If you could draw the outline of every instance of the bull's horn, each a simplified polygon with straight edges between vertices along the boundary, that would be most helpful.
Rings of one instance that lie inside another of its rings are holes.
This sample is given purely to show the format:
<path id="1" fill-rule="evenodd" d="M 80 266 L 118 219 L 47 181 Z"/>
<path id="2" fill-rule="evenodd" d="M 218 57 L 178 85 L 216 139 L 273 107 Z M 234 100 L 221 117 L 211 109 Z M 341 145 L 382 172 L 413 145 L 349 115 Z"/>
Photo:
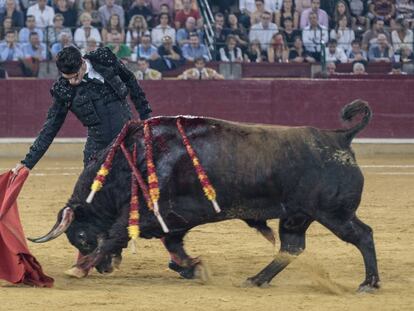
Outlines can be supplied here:
<path id="1" fill-rule="evenodd" d="M 69 207 L 66 207 L 63 211 L 61 219 L 61 221 L 58 220 L 54 226 L 50 231 L 49 233 L 42 237 L 31 239 L 33 238 L 28 238 L 31 242 L 38 243 L 42 243 L 50 241 L 58 237 L 63 233 L 65 232 L 72 222 L 74 218 L 74 214 L 73 210 Z"/>

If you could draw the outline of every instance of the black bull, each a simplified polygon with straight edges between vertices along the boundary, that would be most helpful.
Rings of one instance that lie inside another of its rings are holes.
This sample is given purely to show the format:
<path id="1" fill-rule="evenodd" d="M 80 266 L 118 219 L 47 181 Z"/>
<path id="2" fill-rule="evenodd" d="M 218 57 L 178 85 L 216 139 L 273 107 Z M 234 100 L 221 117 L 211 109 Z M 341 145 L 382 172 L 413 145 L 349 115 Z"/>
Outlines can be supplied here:
<path id="1" fill-rule="evenodd" d="M 144 238 L 161 238 L 171 255 L 170 267 L 186 277 L 192 277 L 194 269 L 200 262 L 187 256 L 183 247 L 183 238 L 190 229 L 202 224 L 232 219 L 240 219 L 263 234 L 267 239 L 274 242 L 273 232 L 266 224 L 266 220 L 279 218 L 280 252 L 272 262 L 256 275 L 248 279 L 249 283 L 259 286 L 268 283 L 289 264 L 290 260 L 305 250 L 305 233 L 311 222 L 317 221 L 343 240 L 356 246 L 362 254 L 366 270 L 366 278 L 359 288 L 365 290 L 380 287 L 372 229 L 357 218 L 356 211 L 361 199 L 364 179 L 350 147 L 353 137 L 368 124 L 371 117 L 371 110 L 365 102 L 357 100 L 344 107 L 341 119 L 348 121 L 359 115 L 363 116 L 360 122 L 348 129 L 322 130 L 310 127 L 286 127 L 237 123 L 205 118 L 183 118 L 182 122 L 190 141 L 215 189 L 222 212 L 216 213 L 204 195 L 191 161 L 185 149 L 176 126 L 176 118 L 168 117 L 156 118 L 158 124 L 153 126 L 153 138 L 154 160 L 157 170 L 161 194 L 159 204 L 161 213 L 170 230 L 168 234 L 164 233 L 152 212 L 148 210 L 141 194 L 140 203 L 140 236 Z M 37 242 L 45 242 L 65 232 L 69 240 L 86 258 L 78 264 L 83 270 L 95 266 L 100 271 L 107 269 L 111 256 L 118 255 L 128 242 L 127 231 L 130 195 L 131 169 L 120 150 L 115 156 L 112 169 L 102 190 L 98 192 L 91 205 L 85 203 L 92 181 L 105 157 L 105 152 L 101 153 L 96 162 L 88 166 L 79 177 L 73 193 L 65 208 L 60 211 L 56 225 L 45 237 L 33 240 Z M 131 151 L 134 143 L 138 145 L 137 167 L 146 178 L 146 167 L 142 124 L 130 128 L 124 144 Z"/>

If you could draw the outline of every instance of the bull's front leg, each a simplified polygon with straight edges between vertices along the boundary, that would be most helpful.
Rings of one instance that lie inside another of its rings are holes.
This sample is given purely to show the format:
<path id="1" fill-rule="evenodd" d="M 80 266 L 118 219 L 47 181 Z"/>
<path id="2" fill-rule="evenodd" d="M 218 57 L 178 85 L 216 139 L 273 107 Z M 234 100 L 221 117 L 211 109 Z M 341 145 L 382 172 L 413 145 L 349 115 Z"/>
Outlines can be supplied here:
<path id="1" fill-rule="evenodd" d="M 188 279 L 200 278 L 204 281 L 209 280 L 208 272 L 206 267 L 203 263 L 200 258 L 193 258 L 189 256 L 186 252 L 184 248 L 184 244 L 183 239 L 187 231 L 182 233 L 178 233 L 170 234 L 161 239 L 164 244 L 170 255 L 171 259 L 169 263 L 169 268 L 174 271 L 179 273 L 181 277 Z"/>

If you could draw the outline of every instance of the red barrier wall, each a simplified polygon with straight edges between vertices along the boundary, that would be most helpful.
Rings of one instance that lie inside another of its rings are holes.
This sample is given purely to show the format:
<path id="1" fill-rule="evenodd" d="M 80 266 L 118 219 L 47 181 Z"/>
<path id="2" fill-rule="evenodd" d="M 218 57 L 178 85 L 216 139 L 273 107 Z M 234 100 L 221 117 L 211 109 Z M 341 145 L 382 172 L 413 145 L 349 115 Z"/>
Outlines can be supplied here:
<path id="1" fill-rule="evenodd" d="M 230 81 L 144 81 L 142 84 L 152 105 L 155 115 L 168 115 L 187 114 L 208 116 L 231 120 L 261 123 L 293 125 L 309 125 L 324 128 L 340 128 L 339 113 L 343 105 L 357 98 L 367 100 L 375 113 L 371 124 L 361 133 L 359 137 L 388 138 L 414 138 L 414 80 L 288 80 L 252 80 Z M 53 81 L 47 80 L 2 80 L 0 84 L 0 137 L 35 137 L 42 125 L 51 100 L 49 89 Z M 70 115 L 59 135 L 61 137 L 85 137 L 85 131 L 77 120 Z"/>

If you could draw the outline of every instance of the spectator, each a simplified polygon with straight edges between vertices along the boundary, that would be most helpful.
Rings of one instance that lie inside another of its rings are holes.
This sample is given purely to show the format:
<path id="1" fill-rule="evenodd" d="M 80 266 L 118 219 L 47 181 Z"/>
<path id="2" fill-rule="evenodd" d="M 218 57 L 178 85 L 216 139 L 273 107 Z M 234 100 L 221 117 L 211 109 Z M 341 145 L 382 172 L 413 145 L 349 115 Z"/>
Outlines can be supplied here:
<path id="1" fill-rule="evenodd" d="M 330 33 L 330 38 L 333 39 L 337 40 L 338 44 L 338 46 L 342 48 L 346 54 L 350 51 L 352 42 L 355 38 L 355 34 L 354 31 L 347 27 L 348 23 L 348 19 L 346 15 L 343 15 L 341 19 L 339 19 L 338 25 L 336 25 L 335 29 L 332 29 Z"/>
<path id="2" fill-rule="evenodd" d="M 414 17 L 414 4 L 412 0 L 398 0 L 396 4 L 396 12 L 397 18 L 401 18 L 407 20 L 411 24 Z"/>
<path id="3" fill-rule="evenodd" d="M 397 19 L 395 25 L 395 30 L 392 31 L 391 35 L 394 52 L 400 50 L 403 45 L 411 46 L 412 48 L 414 41 L 413 32 L 409 29 L 408 28 L 408 21 L 407 21 L 403 19 Z"/>
<path id="4" fill-rule="evenodd" d="M 95 6 L 94 0 L 84 0 L 83 3 L 82 7 L 83 9 L 82 13 L 89 13 L 92 19 L 91 25 L 94 27 L 100 28 L 101 26 L 100 15 Z"/>
<path id="5" fill-rule="evenodd" d="M 287 17 L 284 21 L 284 27 L 283 34 L 288 47 L 288 48 L 292 48 L 294 44 L 295 40 L 296 37 L 301 35 L 301 33 L 299 30 L 295 29 L 293 29 L 293 22 L 291 18 Z"/>
<path id="6" fill-rule="evenodd" d="M 309 25 L 309 21 L 310 21 L 309 17 L 311 13 L 315 13 L 318 19 L 318 24 L 323 27 L 328 28 L 329 26 L 329 21 L 328 16 L 326 12 L 320 9 L 320 0 L 312 0 L 311 3 L 311 8 L 307 9 L 303 11 L 300 17 L 300 27 L 301 29 L 305 29 Z"/>
<path id="7" fill-rule="evenodd" d="M 22 28 L 19 33 L 19 41 L 21 44 L 24 43 L 28 43 L 29 41 L 29 36 L 32 31 L 37 32 L 39 36 L 39 38 L 43 43 L 43 31 L 39 28 L 36 27 L 36 21 L 34 16 L 32 15 L 27 15 L 26 20 L 26 27 Z"/>
<path id="8" fill-rule="evenodd" d="M 71 32 L 71 29 L 67 27 L 63 27 L 64 18 L 62 14 L 58 13 L 54 15 L 53 22 L 53 27 L 48 27 L 47 29 L 45 41 L 49 47 L 50 46 L 58 41 L 58 36 L 62 31 Z"/>
<path id="9" fill-rule="evenodd" d="M 175 29 L 172 20 L 173 22 L 173 14 L 172 14 L 170 9 L 168 5 L 169 4 L 162 4 L 160 8 L 160 12 L 158 15 L 154 16 L 153 23 L 153 25 L 157 25 L 160 24 L 160 20 L 161 14 L 167 14 L 169 17 L 169 25 Z"/>
<path id="10" fill-rule="evenodd" d="M 22 46 L 22 51 L 25 59 L 26 58 L 34 58 L 40 60 L 38 61 L 43 61 L 47 59 L 47 48 L 45 44 L 40 42 L 39 35 L 35 32 L 31 32 L 29 38 L 29 43 L 27 43 Z"/>
<path id="11" fill-rule="evenodd" d="M 16 9 L 16 5 L 15 0 L 6 0 L 6 10 L 2 13 L 0 15 L 0 23 L 3 24 L 4 19 L 7 17 L 11 18 L 12 22 L 12 27 L 16 27 L 20 28 L 24 26 L 24 17 L 22 12 Z"/>
<path id="12" fill-rule="evenodd" d="M 365 71 L 365 67 L 364 64 L 363 64 L 359 62 L 355 62 L 353 65 L 353 70 L 352 74 L 357 75 L 365 75 L 368 73 Z"/>
<path id="13" fill-rule="evenodd" d="M 168 70 L 173 70 L 183 65 L 185 61 L 182 55 L 182 51 L 178 46 L 173 44 L 173 40 L 170 36 L 166 36 L 162 38 L 162 45 L 158 47 L 158 59 L 152 62 L 152 68 L 156 69 L 161 72 Z"/>
<path id="14" fill-rule="evenodd" d="M 158 16 L 162 13 L 168 13 L 170 19 L 173 13 L 174 5 L 174 0 L 149 0 L 151 10 L 153 14 L 153 15 Z M 164 4 L 164 8 L 168 8 L 168 12 L 162 11 L 162 8 Z"/>
<path id="15" fill-rule="evenodd" d="M 218 50 L 225 45 L 226 39 L 230 32 L 230 30 L 226 28 L 225 27 L 224 23 L 225 25 L 224 15 L 221 13 L 216 13 L 215 16 L 215 22 L 213 27 L 214 37 L 216 45 L 216 50 Z"/>
<path id="16" fill-rule="evenodd" d="M 81 50 L 82 55 L 84 55 L 94 51 L 99 47 L 97 42 L 96 41 L 93 37 L 89 37 L 86 41 L 86 47 L 82 49 Z"/>
<path id="17" fill-rule="evenodd" d="M 336 66 L 335 63 L 331 62 L 326 64 L 327 75 L 330 76 L 335 75 L 337 74 L 336 70 Z"/>
<path id="18" fill-rule="evenodd" d="M 387 37 L 383 34 L 379 34 L 377 40 L 377 44 L 370 47 L 368 57 L 370 62 L 390 62 L 393 55 L 393 51 L 392 48 L 388 42 Z"/>
<path id="19" fill-rule="evenodd" d="M 297 9 L 300 18 L 302 12 L 307 9 L 311 8 L 311 0 L 295 0 L 296 11 Z"/>
<path id="20" fill-rule="evenodd" d="M 101 36 L 98 29 L 94 27 L 91 25 L 92 21 L 92 18 L 90 14 L 86 12 L 85 12 L 80 16 L 80 20 L 82 24 L 82 26 L 76 29 L 74 36 L 74 40 L 79 49 L 84 49 L 89 38 L 93 38 L 95 42 L 99 45 L 101 42 Z"/>
<path id="21" fill-rule="evenodd" d="M 180 47 L 184 46 L 186 44 L 190 43 L 190 34 L 195 33 L 197 33 L 201 43 L 203 37 L 201 32 L 199 32 L 196 28 L 196 21 L 192 16 L 188 17 L 185 24 L 185 28 L 182 28 L 178 30 L 176 36 L 176 40 Z"/>
<path id="22" fill-rule="evenodd" d="M 102 27 L 107 27 L 107 26 L 114 15 L 117 15 L 119 19 L 119 24 L 122 29 L 124 29 L 125 21 L 124 16 L 125 16 L 123 8 L 115 3 L 115 0 L 106 0 L 106 4 L 100 7 L 99 7 L 98 11 L 100 16 L 100 20 L 102 25 Z"/>
<path id="23" fill-rule="evenodd" d="M 242 62 L 243 60 L 243 55 L 241 49 L 237 46 L 237 42 L 236 38 L 232 35 L 228 35 L 226 42 L 226 46 L 221 48 L 220 48 L 219 52 L 220 56 L 220 61 L 227 62 Z"/>
<path id="24" fill-rule="evenodd" d="M 145 58 L 139 58 L 137 63 L 138 65 L 138 70 L 134 73 L 138 81 L 139 80 L 161 80 L 162 78 L 162 74 L 158 71 L 154 69 L 149 68 L 149 63 L 147 59 Z"/>
<path id="25" fill-rule="evenodd" d="M 48 26 L 52 26 L 53 24 L 53 18 L 55 14 L 54 9 L 51 7 L 46 5 L 47 0 L 37 0 L 37 4 L 30 6 L 27 11 L 27 16 L 32 15 L 35 17 L 36 25 L 36 27 L 43 29 L 47 27 Z"/>
<path id="26" fill-rule="evenodd" d="M 169 27 L 170 18 L 168 14 L 164 13 L 163 12 L 160 16 L 160 24 L 154 28 L 153 27 L 151 34 L 153 46 L 154 45 L 157 47 L 161 46 L 162 42 L 162 39 L 166 36 L 170 37 L 172 40 L 174 44 L 176 40 L 176 33 L 175 29 L 170 26 Z"/>
<path id="27" fill-rule="evenodd" d="M 361 49 L 361 42 L 357 40 L 353 40 L 351 44 L 351 49 L 348 53 L 348 62 L 352 63 L 353 62 L 362 62 L 366 63 L 367 61 L 367 55 L 365 51 Z"/>
<path id="28" fill-rule="evenodd" d="M 5 41 L 5 42 L 0 43 L 0 61 L 16 61 L 24 57 L 23 53 L 16 41 L 16 36 L 15 31 L 8 30 L 6 34 Z"/>
<path id="29" fill-rule="evenodd" d="M 390 43 L 390 36 L 388 32 L 384 29 L 384 21 L 380 19 L 374 19 L 372 22 L 372 28 L 366 32 L 364 33 L 362 41 L 362 48 L 367 51 L 372 44 L 376 44 L 377 40 L 377 36 L 380 34 L 385 34 L 387 38 L 387 39 Z"/>
<path id="30" fill-rule="evenodd" d="M 406 63 L 413 62 L 414 58 L 413 50 L 412 50 L 411 46 L 405 45 L 403 45 L 400 50 L 400 61 L 396 60 L 397 55 L 394 55 L 395 61 L 398 62 Z"/>
<path id="31" fill-rule="evenodd" d="M 334 17 L 335 8 L 338 1 L 339 0 L 322 0 L 321 3 L 320 8 L 324 11 L 326 12 L 330 19 L 333 19 Z"/>
<path id="32" fill-rule="evenodd" d="M 340 0 L 336 2 L 334 13 L 330 23 L 330 28 L 333 28 L 338 27 L 340 21 L 344 16 L 347 18 L 347 22 L 346 27 L 351 27 L 352 23 L 350 11 L 347 4 L 345 0 Z"/>
<path id="33" fill-rule="evenodd" d="M 139 44 L 141 37 L 145 34 L 149 34 L 148 26 L 144 16 L 140 15 L 134 15 L 130 20 L 126 36 L 126 43 L 130 46 L 131 50 L 135 49 L 135 47 Z"/>
<path id="34" fill-rule="evenodd" d="M 247 33 L 242 24 L 239 24 L 238 21 L 237 16 L 234 14 L 229 14 L 228 17 L 228 21 L 229 29 L 228 27 L 229 34 L 233 35 L 237 41 L 237 45 L 242 49 L 242 52 L 246 50 L 248 46 L 248 38 Z"/>
<path id="35" fill-rule="evenodd" d="M 337 41 L 334 39 L 330 39 L 326 48 L 325 49 L 325 61 L 328 62 L 332 62 L 336 64 L 341 63 L 347 63 L 348 61 L 347 57 L 343 49 L 337 45 Z"/>
<path id="36" fill-rule="evenodd" d="M 183 5 L 183 9 L 176 12 L 175 17 L 175 28 L 178 29 L 184 26 L 188 17 L 193 17 L 196 21 L 197 23 L 201 22 L 201 17 L 199 11 L 192 8 L 192 4 L 191 0 L 182 0 Z"/>
<path id="37" fill-rule="evenodd" d="M 203 44 L 200 43 L 200 41 L 199 37 L 197 33 L 193 33 L 191 34 L 190 35 L 190 43 L 185 44 L 182 49 L 182 53 L 184 58 L 188 61 L 192 62 L 197 58 L 203 57 L 207 62 L 208 60 L 209 62 L 210 58 L 207 47 Z"/>
<path id="38" fill-rule="evenodd" d="M 151 10 L 147 7 L 146 2 L 145 0 L 135 0 L 135 1 L 130 9 L 128 10 L 127 15 L 128 19 L 127 20 L 130 25 L 131 18 L 132 19 L 134 18 L 133 17 L 138 15 L 143 17 L 147 25 L 152 23 L 153 18 Z"/>
<path id="39" fill-rule="evenodd" d="M 14 27 L 12 25 L 12 18 L 10 17 L 6 17 L 3 21 L 2 26 L 0 29 L 0 41 L 1 41 L 5 40 L 6 34 L 9 31 L 16 31 Z"/>
<path id="40" fill-rule="evenodd" d="M 367 22 L 369 21 L 365 16 L 367 15 L 368 11 L 368 6 L 367 1 L 359 0 L 348 0 L 349 2 L 350 13 L 352 18 L 352 28 L 358 35 L 358 36 L 365 32 L 368 28 L 369 23 Z"/>
<path id="41" fill-rule="evenodd" d="M 175 0 L 174 3 L 174 10 L 177 11 L 182 10 L 184 6 L 183 5 L 183 1 L 181 0 Z M 191 0 L 191 5 L 192 9 L 197 10 L 198 10 L 198 7 L 197 0 Z"/>
<path id="42" fill-rule="evenodd" d="M 244 57 L 245 61 L 255 63 L 260 63 L 264 61 L 265 59 L 265 55 L 262 54 L 262 50 L 260 44 L 261 43 L 257 40 L 255 40 L 249 43 L 251 44 L 249 45 Z"/>
<path id="43" fill-rule="evenodd" d="M 151 44 L 151 38 L 149 34 L 144 34 L 141 38 L 141 43 L 135 48 L 134 53 L 137 57 L 137 59 L 144 58 L 150 60 L 154 60 L 158 58 L 159 57 L 158 55 L 157 48 Z"/>
<path id="44" fill-rule="evenodd" d="M 303 62 L 311 63 L 315 63 L 316 61 L 305 49 L 302 40 L 300 36 L 296 36 L 294 41 L 294 45 L 292 49 L 290 50 L 289 55 L 289 61 L 295 63 L 305 63 Z"/>
<path id="45" fill-rule="evenodd" d="M 394 63 L 393 62 L 392 67 L 391 71 L 387 74 L 394 75 L 407 75 L 407 73 L 402 71 L 402 64 L 400 63 Z"/>
<path id="46" fill-rule="evenodd" d="M 293 29 L 297 29 L 299 24 L 299 15 L 297 11 L 296 10 L 293 0 L 284 0 L 280 11 L 275 12 L 275 23 L 282 29 L 286 27 L 284 22 L 288 19 L 290 20 L 289 21 L 293 22 Z"/>
<path id="47" fill-rule="evenodd" d="M 268 49 L 268 62 L 271 63 L 287 63 L 289 59 L 289 50 L 286 43 L 285 42 L 282 33 L 278 33 L 272 36 L 271 44 Z"/>
<path id="48" fill-rule="evenodd" d="M 178 77 L 179 80 L 223 80 L 224 78 L 225 77 L 220 74 L 219 74 L 214 70 L 210 68 L 207 68 L 206 65 L 205 61 L 203 58 L 199 58 L 195 60 L 195 68 L 192 68 L 185 71 L 179 76 Z"/>
<path id="49" fill-rule="evenodd" d="M 123 42 L 125 39 L 125 33 L 122 26 L 120 22 L 120 17 L 116 14 L 112 14 L 114 15 L 111 15 L 110 19 L 106 25 L 101 32 L 102 40 L 106 45 L 109 41 L 108 36 L 108 34 L 112 33 L 113 30 L 115 30 L 121 34 L 122 40 Z"/>
<path id="50" fill-rule="evenodd" d="M 116 56 L 123 61 L 126 62 L 131 59 L 131 50 L 128 46 L 128 45 L 124 44 L 122 40 L 122 34 L 114 28 L 109 35 L 108 33 L 108 39 L 109 44 L 107 45 Z"/>
<path id="51" fill-rule="evenodd" d="M 267 51 L 268 48 L 270 44 L 272 38 L 274 34 L 278 32 L 278 28 L 276 24 L 272 23 L 271 22 L 271 14 L 268 12 L 264 12 L 261 18 L 261 22 L 252 26 L 250 32 L 249 37 L 250 41 L 256 40 L 256 38 L 260 42 L 262 49 Z"/>
<path id="52" fill-rule="evenodd" d="M 255 5 L 256 7 L 254 11 L 250 16 L 250 25 L 254 25 L 260 22 L 262 14 L 265 12 L 264 0 L 255 0 Z M 271 21 L 272 19 L 272 13 L 271 15 Z"/>
<path id="53" fill-rule="evenodd" d="M 57 54 L 64 48 L 66 47 L 73 46 L 73 40 L 71 32 L 61 32 L 58 37 L 58 42 L 53 44 L 51 47 L 51 52 L 53 59 L 56 59 Z"/>
<path id="54" fill-rule="evenodd" d="M 384 20 L 384 21 L 386 25 L 390 25 L 390 22 L 395 15 L 396 11 L 394 0 L 371 0 L 371 2 L 369 5 L 369 11 L 368 16 L 371 20 L 375 18 Z"/>
<path id="55" fill-rule="evenodd" d="M 239 10 L 241 14 L 240 17 L 240 21 L 243 26 L 247 29 L 250 28 L 251 24 L 250 22 L 252 13 L 256 10 L 256 5 L 255 0 L 239 0 Z"/>
<path id="56" fill-rule="evenodd" d="M 326 26 L 319 25 L 317 15 L 314 11 L 309 14 L 309 19 L 310 25 L 306 26 L 302 33 L 302 40 L 304 44 L 306 50 L 312 58 L 313 57 L 316 61 L 320 61 L 321 55 L 321 44 L 328 41 L 328 32 Z"/>
<path id="57" fill-rule="evenodd" d="M 64 26 L 69 27 L 73 29 L 76 27 L 78 16 L 77 10 L 73 7 L 68 7 L 68 1 L 66 0 L 57 0 L 57 5 L 55 8 L 55 14 L 58 13 L 62 14 L 64 17 Z"/>

